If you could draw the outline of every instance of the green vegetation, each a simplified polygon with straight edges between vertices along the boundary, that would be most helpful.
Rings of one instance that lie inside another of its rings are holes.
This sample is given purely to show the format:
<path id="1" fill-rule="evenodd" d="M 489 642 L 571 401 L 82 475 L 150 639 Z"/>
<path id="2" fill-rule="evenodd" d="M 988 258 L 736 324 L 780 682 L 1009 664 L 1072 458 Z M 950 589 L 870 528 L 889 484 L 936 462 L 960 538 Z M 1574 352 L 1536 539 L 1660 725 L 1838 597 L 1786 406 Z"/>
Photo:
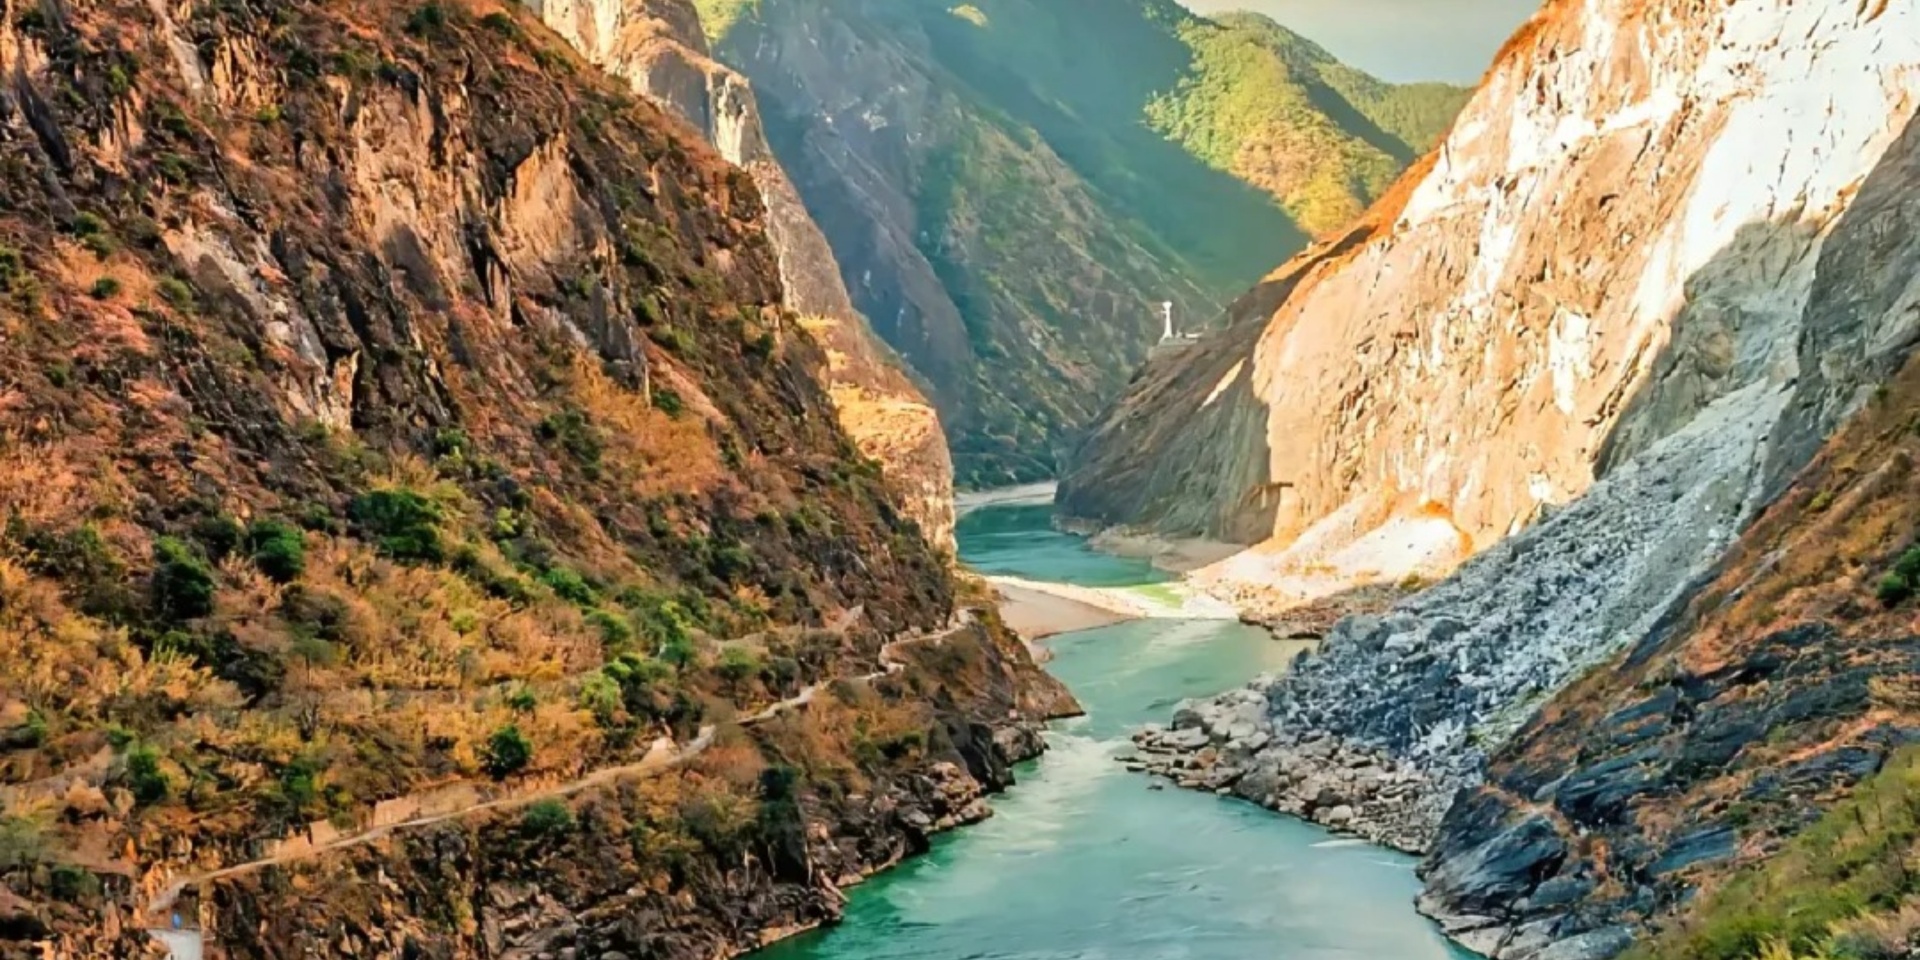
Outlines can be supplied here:
<path id="1" fill-rule="evenodd" d="M 1920 547 L 1913 547 L 1903 553 L 1890 571 L 1879 580 L 1876 586 L 1876 594 L 1881 603 L 1888 607 L 1897 606 L 1913 596 L 1920 584 Z"/>
<path id="2" fill-rule="evenodd" d="M 291 524 L 275 520 L 265 520 L 255 524 L 247 531 L 246 540 L 255 566 L 266 576 L 280 584 L 290 583 L 299 578 L 305 568 L 305 543 L 304 532 Z"/>
<path id="3" fill-rule="evenodd" d="M 1190 74 L 1146 108 L 1150 124 L 1215 169 L 1232 173 L 1274 195 L 1300 225 L 1315 233 L 1336 229 L 1357 215 L 1392 183 L 1402 168 L 1437 139 L 1466 100 L 1466 90 L 1437 84 L 1402 87 L 1386 84 L 1340 63 L 1319 47 L 1257 14 L 1230 14 L 1215 21 L 1189 20 L 1180 33 L 1194 53 Z"/>
<path id="4" fill-rule="evenodd" d="M 703 27 L 710 43 L 716 46 L 724 40 L 735 25 L 745 16 L 750 15 L 757 7 L 760 0 L 694 0 Z"/>
<path id="5" fill-rule="evenodd" d="M 212 571 L 205 557 L 184 541 L 170 537 L 162 537 L 155 543 L 155 569 L 150 583 L 155 612 L 162 620 L 177 623 L 206 616 L 212 612 L 215 583 Z"/>
<path id="6" fill-rule="evenodd" d="M 536 802 L 527 807 L 522 815 L 521 825 L 524 832 L 534 838 L 551 837 L 567 833 L 574 827 L 574 817 L 567 803 L 557 799 L 544 799 Z"/>
<path id="7" fill-rule="evenodd" d="M 374 538 L 383 554 L 404 562 L 439 562 L 446 557 L 439 526 L 443 513 L 439 505 L 424 495 L 406 489 L 373 490 L 354 499 L 349 510 L 350 518 Z"/>
<path id="8" fill-rule="evenodd" d="M 1627 960 L 1870 960 L 1908 956 L 1907 939 L 1920 930 L 1920 872 L 1914 868 L 1920 853 L 1920 749 L 1909 747 L 1895 754 L 1877 775 L 1862 783 L 1851 797 L 1829 808 L 1819 821 L 1788 842 L 1777 854 L 1740 874 L 1698 904 L 1683 921 L 1627 955 Z"/>
<path id="9" fill-rule="evenodd" d="M 1200 19 L 1172 0 L 1088 3 L 1035 0 L 904 0 L 889 4 L 812 0 L 783 4 L 707 0 L 699 7 L 719 58 L 747 71 L 779 60 L 764 54 L 818 23 L 849 71 L 899 72 L 878 80 L 915 94 L 877 109 L 901 113 L 927 134 L 885 164 L 890 183 L 913 201 L 911 212 L 867 209 L 868 217 L 891 221 L 915 248 L 903 251 L 827 231 L 857 273 L 917 257 L 932 270 L 941 290 L 912 292 L 941 329 L 907 325 L 896 348 L 934 386 L 948 413 L 958 485 L 981 486 L 1044 478 L 1104 397 L 1118 391 L 1159 329 L 1149 305 L 1171 299 L 1186 325 L 1205 319 L 1319 234 L 1345 224 L 1380 195 L 1453 119 L 1466 91 L 1440 85 L 1397 87 L 1343 66 L 1316 46 L 1263 18 Z M 800 181 L 839 182 L 848 174 L 805 147 L 813 136 L 829 136 L 788 70 L 754 76 L 772 141 Z M 833 86 L 832 66 L 808 67 L 807 86 Z M 832 197 L 830 205 L 862 206 L 860 198 Z M 844 82 L 856 90 L 870 78 L 849 75 Z M 863 222 L 841 210 L 836 221 Z"/>
<path id="10" fill-rule="evenodd" d="M 172 789 L 171 781 L 162 769 L 158 752 L 149 746 L 139 745 L 129 750 L 125 758 L 125 772 L 127 785 L 136 802 L 143 805 L 152 805 L 168 799 Z"/>
<path id="11" fill-rule="evenodd" d="M 533 758 L 533 745 L 517 726 L 510 724 L 495 730 L 488 739 L 484 760 L 485 769 L 489 775 L 496 779 L 503 779 L 527 767 Z"/>

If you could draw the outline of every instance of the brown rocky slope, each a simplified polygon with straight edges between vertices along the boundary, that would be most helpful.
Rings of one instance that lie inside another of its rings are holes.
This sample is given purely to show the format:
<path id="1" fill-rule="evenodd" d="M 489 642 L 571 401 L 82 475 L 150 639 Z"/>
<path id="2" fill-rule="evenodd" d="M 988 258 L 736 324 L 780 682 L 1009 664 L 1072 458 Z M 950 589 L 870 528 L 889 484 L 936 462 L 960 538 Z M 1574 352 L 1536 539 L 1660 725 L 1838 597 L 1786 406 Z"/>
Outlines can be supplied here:
<path id="1" fill-rule="evenodd" d="M 593 0 L 581 3 L 529 2 L 528 6 L 593 62 L 691 123 L 728 160 L 751 174 L 767 207 L 766 230 L 778 258 L 786 306 L 807 318 L 808 327 L 828 350 L 831 392 L 843 426 L 863 452 L 881 462 L 912 516 L 933 544 L 952 549 L 952 462 L 937 414 L 903 371 L 902 364 L 855 309 L 830 246 L 767 143 L 756 98 L 746 78 L 711 57 L 697 11 L 689 0 Z"/>
<path id="2" fill-rule="evenodd" d="M 136 915 L 170 880 L 253 859 L 282 840 L 364 827 L 391 801 L 443 790 L 484 795 L 573 779 L 713 727 L 719 739 L 697 767 L 656 781 L 646 831 L 622 837 L 688 925 L 719 923 L 736 869 L 820 918 L 831 898 L 795 858 L 877 867 L 959 813 L 941 805 L 1005 782 L 1005 763 L 1037 746 L 1018 730 L 1071 704 L 990 617 L 873 684 L 833 681 L 878 673 L 889 639 L 945 630 L 957 608 L 948 566 L 841 428 L 819 374 L 828 357 L 782 303 L 781 276 L 753 180 L 515 7 L 478 2 L 156 4 L 95 0 L 0 6 L 0 649 L 0 955 L 130 957 L 148 949 Z M 822 708 L 742 735 L 728 718 L 817 687 Z M 298 955 L 271 926 L 222 924 L 218 895 L 202 898 L 235 951 Z M 762 912 L 664 952 L 689 957 L 757 940 Z M 311 901 L 274 908 L 348 927 L 384 917 L 366 903 Z M 541 896 L 590 898 L 556 872 Z M 470 937 L 470 914 L 418 918 Z M 847 801 L 851 783 L 873 785 L 865 806 Z M 573 817 L 547 808 L 529 830 Z"/>

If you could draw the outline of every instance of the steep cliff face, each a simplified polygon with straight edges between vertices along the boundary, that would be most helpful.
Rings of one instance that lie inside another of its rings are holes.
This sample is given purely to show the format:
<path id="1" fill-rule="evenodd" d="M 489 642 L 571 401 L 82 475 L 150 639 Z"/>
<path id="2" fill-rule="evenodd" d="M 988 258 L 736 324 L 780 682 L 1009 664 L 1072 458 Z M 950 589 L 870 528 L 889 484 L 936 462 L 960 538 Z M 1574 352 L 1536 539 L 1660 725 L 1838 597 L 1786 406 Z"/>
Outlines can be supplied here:
<path id="1" fill-rule="evenodd" d="M 1915 113 L 1920 101 L 1920 6 L 1586 2 L 1553 3 L 1515 37 L 1439 152 L 1347 238 L 1301 257 L 1236 306 L 1228 332 L 1148 365 L 1081 452 L 1060 496 L 1067 514 L 1255 545 L 1200 577 L 1255 604 L 1281 605 L 1363 582 L 1458 570 L 1385 615 L 1343 620 L 1315 656 L 1281 681 L 1257 687 L 1259 721 L 1233 732 L 1245 694 L 1199 709 L 1188 720 L 1228 740 L 1212 779 L 1252 799 L 1414 848 L 1428 846 L 1457 789 L 1478 784 L 1486 758 L 1569 682 L 1644 638 L 1673 637 L 1672 616 L 1709 569 L 1845 418 L 1907 359 L 1920 329 L 1913 270 Z M 1454 928 L 1500 956 L 1592 956 L 1618 951 L 1621 931 L 1608 925 L 1667 907 L 1685 883 L 1653 883 L 1726 839 L 1650 823 L 1586 846 L 1587 864 L 1618 855 L 1626 887 L 1576 869 L 1549 887 L 1575 838 L 1595 829 L 1591 810 L 1552 809 L 1554 788 L 1617 818 L 1665 762 L 1631 710 L 1617 717 L 1622 747 L 1579 740 L 1601 714 L 1575 721 L 1500 801 L 1456 804 L 1429 875 Z M 1556 788 L 1542 772 L 1577 755 L 1610 758 Z M 1808 677 L 1846 662 L 1846 653 L 1811 643 Z M 1797 683 L 1773 688 L 1790 713 L 1822 695 Z M 1725 676 L 1682 696 L 1721 698 Z M 1850 710 L 1858 675 L 1834 686 Z"/>
<path id="2" fill-rule="evenodd" d="M 865 454 L 880 459 L 911 515 L 934 543 L 952 549 L 952 462 L 938 416 L 852 304 L 830 246 L 768 145 L 754 94 L 745 77 L 711 58 L 696 8 L 687 0 L 527 0 L 529 7 L 591 61 L 693 124 L 723 157 L 749 171 L 767 208 L 767 231 L 778 258 L 786 306 L 811 320 L 808 327 L 829 350 L 831 390 L 842 424 Z"/>
<path id="3" fill-rule="evenodd" d="M 927 783 L 978 791 L 1002 781 L 1007 760 L 1036 748 L 1030 722 L 1071 702 L 987 616 L 956 618 L 949 566 L 842 428 L 820 374 L 830 356 L 784 307 L 781 272 L 754 181 L 514 5 L 309 0 L 182 5 L 95 0 L 0 5 L 0 650 L 0 956 L 145 956 L 144 914 L 172 884 L 302 843 L 392 824 L 396 809 L 521 797 L 711 744 L 713 764 L 743 742 L 737 717 L 831 700 L 819 737 L 750 740 L 735 756 L 768 776 L 705 779 L 697 799 L 725 813 L 657 819 L 651 837 L 688 871 L 776 862 L 796 827 L 831 830 L 836 810 L 809 802 L 837 776 L 886 777 L 944 819 Z M 869 810 L 881 848 L 897 849 L 919 821 Z M 907 643 L 948 634 L 957 651 L 921 665 Z M 686 916 L 719 916 L 724 903 L 676 895 Z M 307 917 L 352 905 L 304 902 Z"/>
<path id="4" fill-rule="evenodd" d="M 1871 914 L 1898 914 L 1920 890 L 1879 868 L 1887 857 L 1906 857 L 1914 793 L 1907 765 L 1868 810 L 1853 812 L 1816 847 L 1797 851 L 1784 844 L 1920 735 L 1913 677 L 1920 661 L 1911 596 L 1919 570 L 1915 414 L 1920 411 L 1920 364 L 1912 363 L 1847 425 L 1715 568 L 1688 605 L 1549 703 L 1491 762 L 1486 782 L 1447 814 L 1427 863 L 1424 908 L 1450 922 L 1473 945 L 1501 956 L 1527 956 L 1548 941 L 1570 939 L 1616 948 L 1650 919 L 1664 921 L 1698 889 L 1729 889 L 1692 905 L 1697 916 L 1674 927 L 1645 954 L 1738 960 L 1758 956 L 1775 937 L 1811 957 L 1823 938 L 1872 932 Z M 1909 153 L 1897 177 L 1899 200 L 1856 225 L 1877 235 L 1877 251 L 1899 263 L 1919 252 L 1912 225 L 1920 221 L 1920 153 Z M 1911 306 L 1920 294 L 1910 274 L 1877 292 L 1902 295 Z M 1766 887 L 1728 878 L 1750 866 L 1759 877 L 1778 874 Z M 1903 940 L 1911 923 L 1881 928 Z"/>
<path id="5" fill-rule="evenodd" d="M 1056 453 L 1118 388 L 1162 332 L 1159 304 L 1171 301 L 1180 324 L 1191 329 L 1271 263 L 1267 250 L 1290 251 L 1305 240 L 1295 217 L 1324 206 L 1309 227 L 1359 208 L 1415 149 L 1367 116 L 1397 89 L 1341 73 L 1309 44 L 1274 28 L 1230 27 L 1203 21 L 1164 0 L 1050 3 L 1004 0 L 954 5 L 923 0 L 785 0 L 709 4 L 718 57 L 752 77 L 766 110 L 771 142 L 834 246 L 856 303 L 925 380 L 951 431 L 962 484 L 988 486 L 1051 476 Z M 1443 98 L 1411 111 L 1445 121 L 1454 105 Z M 1335 88 L 1348 79 L 1360 107 Z"/>

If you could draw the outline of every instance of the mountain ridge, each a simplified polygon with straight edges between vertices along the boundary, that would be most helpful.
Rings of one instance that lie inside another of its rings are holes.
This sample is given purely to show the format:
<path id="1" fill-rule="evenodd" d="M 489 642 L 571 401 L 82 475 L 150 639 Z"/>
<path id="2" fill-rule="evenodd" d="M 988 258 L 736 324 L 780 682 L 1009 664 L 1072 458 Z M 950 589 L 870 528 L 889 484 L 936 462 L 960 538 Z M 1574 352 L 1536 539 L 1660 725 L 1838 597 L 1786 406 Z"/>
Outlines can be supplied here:
<path id="1" fill-rule="evenodd" d="M 1054 457 L 1160 337 L 1160 303 L 1170 301 L 1184 330 L 1211 323 L 1219 304 L 1309 237 L 1272 193 L 1243 181 L 1231 163 L 1208 164 L 1152 126 L 1151 105 L 1200 69 L 1187 33 L 1230 34 L 1170 2 L 1034 4 L 1028 0 L 995 0 L 952 7 L 926 2 L 891 5 L 852 0 L 776 0 L 751 4 L 706 4 L 718 57 L 751 78 L 765 107 L 772 144 L 838 253 L 853 297 L 878 331 L 923 377 L 953 436 L 963 487 L 1034 480 L 1052 473 Z M 1417 150 L 1408 145 L 1391 155 L 1342 132 L 1302 92 L 1293 98 L 1324 132 L 1287 139 L 1293 118 L 1268 110 L 1240 140 L 1257 144 L 1271 170 L 1298 162 L 1314 168 L 1307 189 L 1329 197 L 1315 229 L 1359 210 Z M 1216 68 L 1231 91 L 1261 105 L 1264 74 Z M 1234 34 L 1282 79 L 1281 53 Z M 1413 115 L 1450 116 L 1452 104 L 1443 98 L 1407 108 Z M 1375 81 L 1371 87 L 1341 73 L 1348 88 L 1392 100 Z M 1346 100 L 1324 83 L 1318 100 Z M 1399 143 L 1370 121 L 1376 141 Z"/>

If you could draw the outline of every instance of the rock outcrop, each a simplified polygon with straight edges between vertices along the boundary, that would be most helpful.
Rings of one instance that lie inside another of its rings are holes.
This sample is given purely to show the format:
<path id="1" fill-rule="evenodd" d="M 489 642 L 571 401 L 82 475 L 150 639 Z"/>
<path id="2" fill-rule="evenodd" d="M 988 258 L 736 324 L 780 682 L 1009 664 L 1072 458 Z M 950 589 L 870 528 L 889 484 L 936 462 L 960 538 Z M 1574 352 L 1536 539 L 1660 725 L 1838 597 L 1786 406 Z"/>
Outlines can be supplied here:
<path id="1" fill-rule="evenodd" d="M 1672 906 L 1688 887 L 1686 867 L 1721 860 L 1733 844 L 1725 822 L 1669 808 L 1593 841 L 1599 822 L 1621 823 L 1641 797 L 1666 795 L 1684 727 L 1710 768 L 1793 717 L 1859 715 L 1863 676 L 1825 688 L 1776 683 L 1762 704 L 1744 680 L 1711 672 L 1679 691 L 1617 687 L 1607 668 L 1586 681 L 1614 691 L 1615 724 L 1584 708 L 1550 745 L 1503 763 L 1494 787 L 1452 803 L 1525 723 L 1551 723 L 1569 704 L 1568 684 L 1636 644 L 1688 643 L 1674 623 L 1719 560 L 1845 419 L 1904 363 L 1920 333 L 1920 292 L 1913 280 L 1920 62 L 1920 4 L 1804 5 L 1589 1 L 1552 3 L 1512 40 L 1441 149 L 1351 233 L 1303 255 L 1237 304 L 1225 333 L 1149 364 L 1079 454 L 1059 498 L 1069 516 L 1251 545 L 1198 578 L 1256 604 L 1283 605 L 1356 583 L 1455 572 L 1385 614 L 1345 619 L 1295 671 L 1259 687 L 1269 703 L 1261 750 L 1236 735 L 1215 744 L 1219 783 L 1280 808 L 1317 810 L 1314 779 L 1348 763 L 1410 767 L 1424 785 L 1388 808 L 1353 803 L 1342 828 L 1406 846 L 1434 846 L 1429 905 L 1474 946 L 1502 957 L 1607 956 L 1623 947 L 1631 925 Z M 1779 670 L 1789 644 L 1814 674 L 1847 660 L 1811 627 L 1766 641 Z M 1873 767 L 1865 756 L 1820 761 L 1788 790 L 1821 789 Z M 1704 704 L 1733 697 L 1724 738 L 1691 724 Z M 1300 766 L 1301 746 L 1324 739 L 1324 761 Z M 1899 738 L 1874 733 L 1869 753 Z"/>
<path id="2" fill-rule="evenodd" d="M 902 365 L 854 307 L 827 239 L 810 216 L 797 190 L 769 148 L 755 95 L 745 76 L 713 60 L 695 6 L 688 0 L 525 0 L 528 6 L 591 61 L 689 122 L 728 160 L 750 173 L 767 208 L 767 232 L 777 254 L 786 307 L 806 318 L 807 326 L 828 349 L 831 390 L 843 426 L 865 454 L 885 464 L 889 478 L 932 543 L 953 549 L 952 461 L 938 415 L 903 371 Z"/>

